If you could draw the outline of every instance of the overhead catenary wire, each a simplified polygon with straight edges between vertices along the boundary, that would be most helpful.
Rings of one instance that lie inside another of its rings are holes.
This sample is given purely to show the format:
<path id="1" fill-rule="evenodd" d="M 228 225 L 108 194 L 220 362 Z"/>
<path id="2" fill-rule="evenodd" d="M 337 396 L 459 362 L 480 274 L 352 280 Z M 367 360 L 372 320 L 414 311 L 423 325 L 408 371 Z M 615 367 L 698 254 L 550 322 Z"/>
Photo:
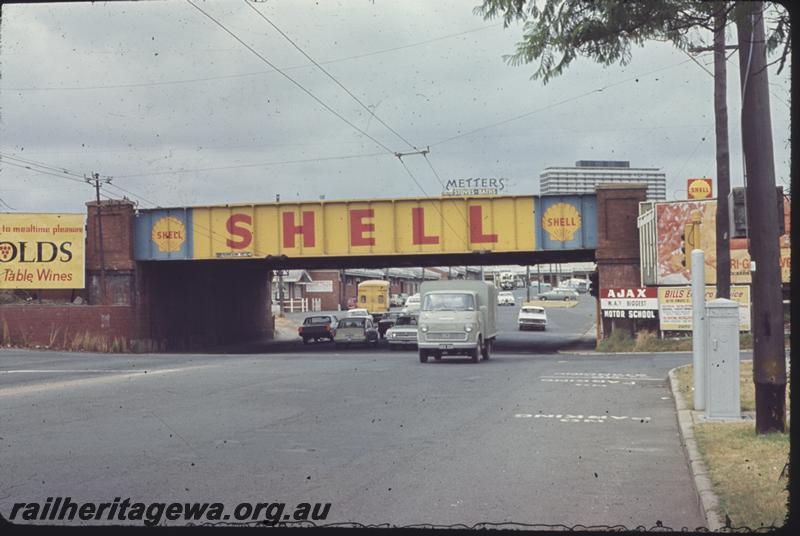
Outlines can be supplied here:
<path id="1" fill-rule="evenodd" d="M 192 6 L 199 11 L 222 29 L 253 54 L 276 71 L 287 79 L 331 113 L 351 127 L 369 139 L 389 153 L 394 154 L 392 150 L 380 141 L 350 121 L 323 101 L 313 93 L 281 69 L 277 67 L 261 54 L 251 47 L 219 21 L 211 15 L 190 0 L 185 0 Z"/>
<path id="2" fill-rule="evenodd" d="M 596 93 L 600 93 L 608 89 L 648 75 L 689 63 L 692 59 L 687 59 L 675 64 L 670 65 L 646 72 L 642 74 L 627 78 L 614 83 L 603 86 L 563 100 L 552 103 L 540 108 L 535 109 L 509 118 L 495 122 L 461 133 L 440 140 L 429 144 L 430 147 L 438 146 L 463 137 L 469 136 L 481 131 L 509 123 L 574 101 Z"/>
<path id="3" fill-rule="evenodd" d="M 5 162 L 8 163 L 16 162 L 18 164 L 25 164 L 50 171 L 60 173 L 80 179 L 82 179 L 82 175 L 73 171 L 71 171 L 63 167 L 55 166 L 41 162 L 12 155 L 0 151 L 0 159 L 6 160 L 10 160 L 13 162 Z"/>
<path id="4" fill-rule="evenodd" d="M 307 59 L 323 73 L 341 88 L 367 112 L 381 124 L 394 134 L 411 148 L 417 151 L 417 147 L 414 145 L 389 125 L 355 95 L 335 77 L 327 71 L 324 67 L 308 54 L 293 40 L 282 30 L 248 0 L 242 1 L 255 12 L 273 28 Z"/>
<path id="5" fill-rule="evenodd" d="M 3 164 L 13 166 L 42 174 L 76 182 L 82 183 L 86 182 L 82 179 L 78 179 L 68 175 L 62 174 L 57 173 L 36 168 L 29 165 L 19 164 L 14 162 L 10 162 L 3 159 Z"/>
<path id="6" fill-rule="evenodd" d="M 158 86 L 193 83 L 263 75 L 275 72 L 276 71 L 262 71 L 188 79 L 171 80 L 123 84 L 86 86 L 72 86 L 68 87 L 58 86 L 36 87 L 0 87 L 0 92 L 59 91 L 97 90 L 108 89 L 121 89 Z M 501 26 L 503 22 L 459 32 L 399 46 L 318 62 L 322 65 L 326 65 L 383 54 L 420 46 L 444 40 Z M 281 68 L 285 71 L 311 68 L 308 64 L 290 66 Z"/>

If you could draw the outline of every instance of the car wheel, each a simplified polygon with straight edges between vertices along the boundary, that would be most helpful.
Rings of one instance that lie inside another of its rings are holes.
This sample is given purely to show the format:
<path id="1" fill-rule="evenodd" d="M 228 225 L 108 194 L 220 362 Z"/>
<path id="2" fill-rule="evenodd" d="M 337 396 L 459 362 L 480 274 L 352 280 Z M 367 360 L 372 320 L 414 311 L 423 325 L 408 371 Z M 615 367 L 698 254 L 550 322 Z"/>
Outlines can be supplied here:
<path id="1" fill-rule="evenodd" d="M 539 299 L 542 301 L 546 301 L 549 299 L 546 297 L 540 297 Z"/>
<path id="2" fill-rule="evenodd" d="M 471 350 L 470 355 L 471 359 L 473 363 L 478 363 L 480 359 L 481 355 L 481 351 L 482 343 L 483 342 L 479 341 L 475 348 Z"/>
<path id="3" fill-rule="evenodd" d="M 419 361 L 422 363 L 427 363 L 428 361 L 428 355 L 426 350 L 419 350 Z"/>

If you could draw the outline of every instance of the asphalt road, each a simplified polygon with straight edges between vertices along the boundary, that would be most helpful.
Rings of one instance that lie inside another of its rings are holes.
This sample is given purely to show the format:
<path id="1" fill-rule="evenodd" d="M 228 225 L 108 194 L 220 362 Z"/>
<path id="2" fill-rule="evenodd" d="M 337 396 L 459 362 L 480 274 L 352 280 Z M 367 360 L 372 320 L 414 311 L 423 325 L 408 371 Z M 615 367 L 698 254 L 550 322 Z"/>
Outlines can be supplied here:
<path id="1" fill-rule="evenodd" d="M 0 513 L 8 517 L 15 502 L 45 501 L 47 497 L 70 496 L 75 501 L 111 502 L 116 496 L 137 501 L 220 501 L 231 509 L 239 502 L 331 502 L 327 523 L 470 525 L 481 523 L 647 527 L 697 528 L 705 524 L 679 438 L 675 409 L 665 377 L 670 368 L 691 361 L 691 355 L 598 355 L 536 351 L 535 343 L 546 339 L 577 340 L 592 324 L 591 299 L 573 309 L 552 311 L 550 332 L 500 332 L 513 352 L 497 348 L 491 360 L 475 364 L 459 358 L 421 365 L 414 351 L 360 350 L 344 352 L 322 345 L 271 354 L 133 355 L 117 356 L 12 350 L 0 350 L 0 405 L 3 409 L 0 436 Z M 525 351 L 514 343 L 518 337 L 534 344 Z M 504 324 L 515 312 L 500 312 Z"/>

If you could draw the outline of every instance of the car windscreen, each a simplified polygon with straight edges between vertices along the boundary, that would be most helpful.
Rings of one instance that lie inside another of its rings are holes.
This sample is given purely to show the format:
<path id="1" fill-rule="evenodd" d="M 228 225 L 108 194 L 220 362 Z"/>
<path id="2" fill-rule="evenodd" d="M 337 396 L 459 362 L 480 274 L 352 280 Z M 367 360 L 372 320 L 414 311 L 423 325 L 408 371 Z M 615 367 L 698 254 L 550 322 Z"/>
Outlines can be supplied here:
<path id="1" fill-rule="evenodd" d="M 438 293 L 436 294 L 426 294 L 422 309 L 425 311 L 470 311 L 475 310 L 474 296 L 470 294 L 460 293 Z"/>
<path id="2" fill-rule="evenodd" d="M 412 326 L 416 326 L 417 325 L 417 321 L 416 317 L 411 317 L 405 316 L 407 317 L 399 317 L 397 320 L 396 325 L 399 326 L 408 325 Z"/>
<path id="3" fill-rule="evenodd" d="M 347 318 L 339 322 L 338 328 L 359 328 L 363 327 L 366 319 L 364 318 Z"/>
<path id="4" fill-rule="evenodd" d="M 525 307 L 526 308 L 522 308 L 522 312 L 525 313 L 529 313 L 540 314 L 544 313 L 544 309 L 543 308 Z"/>
<path id="5" fill-rule="evenodd" d="M 331 318 L 326 316 L 319 316 L 315 317 L 309 317 L 305 319 L 304 324 L 310 325 L 317 324 L 327 324 L 331 322 Z"/>

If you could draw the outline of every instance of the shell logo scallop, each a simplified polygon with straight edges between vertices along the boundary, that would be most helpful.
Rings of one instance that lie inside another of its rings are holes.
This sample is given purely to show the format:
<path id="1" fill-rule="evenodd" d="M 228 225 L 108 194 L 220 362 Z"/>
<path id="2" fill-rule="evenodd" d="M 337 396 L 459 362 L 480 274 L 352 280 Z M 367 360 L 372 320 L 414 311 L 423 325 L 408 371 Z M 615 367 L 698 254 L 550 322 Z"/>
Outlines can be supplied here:
<path id="1" fill-rule="evenodd" d="M 151 232 L 151 238 L 158 248 L 160 252 L 167 253 L 175 252 L 179 251 L 186 240 L 186 228 L 184 222 L 173 216 L 168 216 L 159 219 L 153 224 Z"/>
<path id="2" fill-rule="evenodd" d="M 579 211 L 573 205 L 566 203 L 558 203 L 549 207 L 545 212 L 542 218 L 542 228 L 548 233 L 550 240 L 559 241 L 568 241 L 573 240 L 575 233 L 581 228 L 581 216 Z"/>

